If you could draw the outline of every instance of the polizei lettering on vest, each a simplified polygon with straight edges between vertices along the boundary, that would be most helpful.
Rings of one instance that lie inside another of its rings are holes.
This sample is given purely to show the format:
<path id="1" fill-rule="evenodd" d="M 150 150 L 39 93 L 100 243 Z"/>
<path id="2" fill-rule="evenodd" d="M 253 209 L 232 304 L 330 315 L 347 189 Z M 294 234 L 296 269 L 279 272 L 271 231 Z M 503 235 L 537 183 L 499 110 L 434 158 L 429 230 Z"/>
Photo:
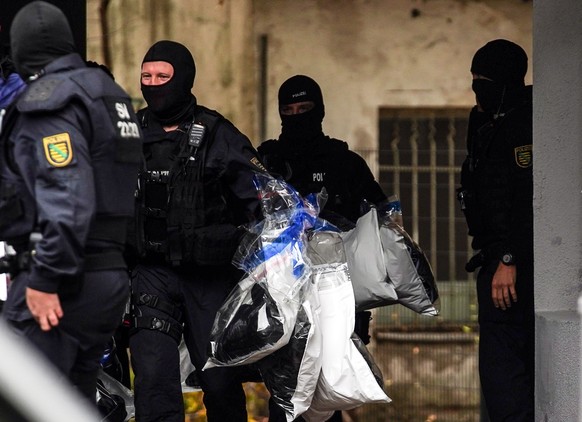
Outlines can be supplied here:
<path id="1" fill-rule="evenodd" d="M 148 171 L 152 180 L 158 179 L 163 176 L 169 176 L 169 170 L 164 170 L 162 171 Z"/>
<path id="2" fill-rule="evenodd" d="M 325 173 L 313 173 L 313 181 L 321 182 L 325 181 L 324 180 Z"/>

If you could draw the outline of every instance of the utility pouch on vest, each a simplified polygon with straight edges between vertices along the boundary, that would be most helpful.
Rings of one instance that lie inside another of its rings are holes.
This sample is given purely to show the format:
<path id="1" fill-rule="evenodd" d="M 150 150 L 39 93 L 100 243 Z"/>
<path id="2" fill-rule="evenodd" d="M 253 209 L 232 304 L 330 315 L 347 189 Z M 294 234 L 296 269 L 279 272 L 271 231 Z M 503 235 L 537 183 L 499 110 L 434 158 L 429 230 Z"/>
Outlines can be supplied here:
<path id="1" fill-rule="evenodd" d="M 192 241 L 189 242 L 192 248 L 192 259 L 195 264 L 203 266 L 217 266 L 230 264 L 237 247 L 240 239 L 241 232 L 236 226 L 226 223 L 212 225 L 205 227 L 200 227 L 193 230 L 192 235 Z"/>

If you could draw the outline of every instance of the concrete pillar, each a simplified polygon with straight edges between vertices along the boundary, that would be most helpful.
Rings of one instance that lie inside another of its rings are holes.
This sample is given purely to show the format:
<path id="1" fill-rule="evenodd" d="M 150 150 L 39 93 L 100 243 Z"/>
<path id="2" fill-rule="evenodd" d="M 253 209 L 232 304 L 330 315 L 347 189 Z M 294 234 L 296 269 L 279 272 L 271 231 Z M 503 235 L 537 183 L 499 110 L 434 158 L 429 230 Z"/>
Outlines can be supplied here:
<path id="1" fill-rule="evenodd" d="M 534 1 L 533 58 L 534 106 L 534 191 L 535 265 L 536 353 L 536 421 L 551 422 L 580 420 L 578 414 L 580 391 L 580 321 L 576 311 L 578 297 L 582 289 L 582 135 L 582 5 L 579 0 Z"/>

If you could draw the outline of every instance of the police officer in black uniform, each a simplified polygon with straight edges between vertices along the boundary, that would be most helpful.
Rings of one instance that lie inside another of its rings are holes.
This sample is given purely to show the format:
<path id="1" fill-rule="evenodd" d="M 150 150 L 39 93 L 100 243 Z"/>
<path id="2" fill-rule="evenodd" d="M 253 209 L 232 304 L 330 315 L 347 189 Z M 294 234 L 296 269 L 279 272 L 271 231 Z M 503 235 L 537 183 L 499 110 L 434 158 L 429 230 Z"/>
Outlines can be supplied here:
<path id="1" fill-rule="evenodd" d="M 324 187 L 328 198 L 319 215 L 342 229 L 352 229 L 360 216 L 363 203 L 367 201 L 372 204 L 380 205 L 387 199 L 364 159 L 354 152 L 350 151 L 346 142 L 331 138 L 323 133 L 322 124 L 325 113 L 321 89 L 313 79 L 304 75 L 295 75 L 284 82 L 278 91 L 279 112 L 281 119 L 281 133 L 278 140 L 267 140 L 258 147 L 259 154 L 264 164 L 271 173 L 283 178 L 302 195 L 321 192 Z M 367 345 L 369 341 L 368 331 L 370 311 L 356 313 L 356 332 Z M 279 409 L 270 404 L 271 420 L 285 420 Z M 330 421 L 341 421 L 341 412 L 336 412 Z"/>
<path id="2" fill-rule="evenodd" d="M 481 267 L 477 279 L 480 333 L 479 356 L 480 378 L 486 405 L 491 421 L 534 421 L 534 353 L 533 240 L 532 113 L 531 86 L 525 86 L 524 80 L 527 70 L 527 55 L 520 46 L 507 40 L 499 39 L 488 43 L 477 51 L 472 61 L 473 87 L 478 104 L 471 112 L 469 124 L 468 155 L 463 165 L 458 196 L 466 216 L 473 249 L 478 253 L 467 263 L 467 270 L 472 272 Z"/>
<path id="3" fill-rule="evenodd" d="M 199 105 L 191 92 L 195 75 L 194 59 L 186 47 L 173 41 L 163 40 L 154 44 L 144 56 L 141 72 L 141 88 L 148 107 L 138 112 L 145 139 L 143 147 L 146 161 L 140 180 L 137 222 L 137 248 L 139 255 L 132 277 L 133 328 L 130 334 L 130 349 L 135 378 L 135 398 L 137 421 L 184 421 L 184 412 L 180 376 L 178 344 L 183 335 L 203 390 L 208 422 L 247 422 L 246 399 L 236 368 L 217 368 L 201 371 L 207 359 L 207 348 L 215 314 L 242 275 L 230 264 L 239 239 L 238 226 L 256 219 L 260 212 L 258 196 L 252 180 L 256 172 L 265 172 L 250 141 L 231 123 L 217 112 Z"/>
<path id="4" fill-rule="evenodd" d="M 10 109 L 4 121 L 0 141 L 0 238 L 13 246 L 17 252 L 11 271 L 14 278 L 9 290 L 3 316 L 54 363 L 91 402 L 95 403 L 96 377 L 104 347 L 120 323 L 129 292 L 127 269 L 123 256 L 127 224 L 134 211 L 134 193 L 141 160 L 141 132 L 128 95 L 101 70 L 87 67 L 75 49 L 69 24 L 61 10 L 47 2 L 35 1 L 22 8 L 14 19 L 10 32 L 12 57 L 17 71 L 28 85 Z"/>
<path id="5" fill-rule="evenodd" d="M 321 215 L 332 220 L 340 216 L 354 223 L 361 216 L 361 207 L 363 199 L 377 205 L 387 199 L 364 159 L 354 152 L 350 151 L 347 143 L 323 134 L 322 123 L 325 113 L 323 99 L 320 87 L 312 78 L 302 75 L 296 75 L 285 81 L 281 86 L 278 93 L 279 109 L 281 120 L 281 133 L 278 140 L 266 140 L 257 149 L 268 170 L 282 177 L 303 195 L 320 192 L 325 186 L 328 198 Z"/>

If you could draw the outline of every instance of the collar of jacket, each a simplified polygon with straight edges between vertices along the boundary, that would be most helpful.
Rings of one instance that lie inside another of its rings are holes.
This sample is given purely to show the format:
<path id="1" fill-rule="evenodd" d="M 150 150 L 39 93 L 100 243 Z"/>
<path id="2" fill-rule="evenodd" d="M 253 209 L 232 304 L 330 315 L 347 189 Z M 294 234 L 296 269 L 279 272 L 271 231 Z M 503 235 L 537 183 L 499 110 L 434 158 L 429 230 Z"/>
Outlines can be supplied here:
<path id="1" fill-rule="evenodd" d="M 30 77 L 28 81 L 33 81 L 38 79 L 47 74 L 57 73 L 84 67 L 86 67 L 86 64 L 78 53 L 73 53 L 60 57 L 54 60 L 50 63 L 37 74 L 31 77 Z"/>

